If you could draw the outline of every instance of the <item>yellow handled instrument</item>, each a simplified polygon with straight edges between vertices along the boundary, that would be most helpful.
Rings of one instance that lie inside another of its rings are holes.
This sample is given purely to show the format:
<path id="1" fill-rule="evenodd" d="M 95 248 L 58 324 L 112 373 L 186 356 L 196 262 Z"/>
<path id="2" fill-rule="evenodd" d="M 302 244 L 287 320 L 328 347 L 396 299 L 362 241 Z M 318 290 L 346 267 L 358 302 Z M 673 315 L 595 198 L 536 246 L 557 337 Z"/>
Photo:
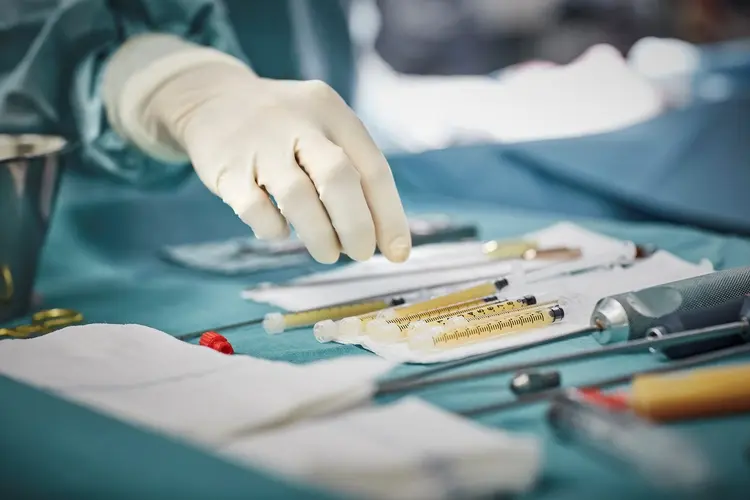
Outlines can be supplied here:
<path id="1" fill-rule="evenodd" d="M 662 375 L 657 374 L 636 376 L 633 381 L 629 398 L 633 411 L 642 416 L 655 421 L 669 421 L 726 415 L 750 411 L 750 363 L 738 365 L 726 366 Z"/>

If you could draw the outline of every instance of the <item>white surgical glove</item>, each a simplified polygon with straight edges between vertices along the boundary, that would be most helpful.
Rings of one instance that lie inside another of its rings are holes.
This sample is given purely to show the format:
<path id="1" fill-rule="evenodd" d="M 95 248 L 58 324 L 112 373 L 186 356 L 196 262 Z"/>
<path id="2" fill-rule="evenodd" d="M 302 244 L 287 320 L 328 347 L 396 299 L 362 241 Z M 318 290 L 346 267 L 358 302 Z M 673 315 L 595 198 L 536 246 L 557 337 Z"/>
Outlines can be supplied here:
<path id="1" fill-rule="evenodd" d="M 115 129 L 145 152 L 166 162 L 190 160 L 203 183 L 233 209 L 260 239 L 288 237 L 288 220 L 315 259 L 324 263 L 336 262 L 341 251 L 358 261 L 372 257 L 376 244 L 388 259 L 399 262 L 407 259 L 411 246 L 409 228 L 389 165 L 361 122 L 336 92 L 320 81 L 283 81 L 260 78 L 239 60 L 210 48 L 197 46 L 168 35 L 149 34 L 133 38 L 123 45 L 109 62 L 104 81 L 104 96 L 109 119 Z"/>

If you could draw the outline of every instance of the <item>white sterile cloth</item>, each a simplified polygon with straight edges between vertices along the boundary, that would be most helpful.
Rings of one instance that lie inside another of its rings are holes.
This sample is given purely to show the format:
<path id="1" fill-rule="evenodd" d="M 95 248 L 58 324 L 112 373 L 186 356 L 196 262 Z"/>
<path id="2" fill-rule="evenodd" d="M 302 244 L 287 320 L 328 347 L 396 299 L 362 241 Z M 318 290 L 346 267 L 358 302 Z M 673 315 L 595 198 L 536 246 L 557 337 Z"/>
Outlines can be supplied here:
<path id="1" fill-rule="evenodd" d="M 544 340 L 552 339 L 590 326 L 590 316 L 597 301 L 605 296 L 632 291 L 705 274 L 713 271 L 713 266 L 707 260 L 698 265 L 687 262 L 665 251 L 658 251 L 653 255 L 626 268 L 616 267 L 579 274 L 542 282 L 522 284 L 518 286 L 512 285 L 502 292 L 507 297 L 517 297 L 533 293 L 540 302 L 562 299 L 565 316 L 562 322 L 538 329 L 529 330 L 439 352 L 413 352 L 406 342 L 380 343 L 364 335 L 347 341 L 351 344 L 359 344 L 386 359 L 398 362 L 433 363 L 458 359 L 498 349 L 528 345 Z"/>
<path id="2" fill-rule="evenodd" d="M 417 152 L 442 148 L 459 143 L 501 142 L 507 143 L 579 137 L 619 130 L 652 119 L 665 111 L 666 103 L 656 84 L 633 69 L 616 49 L 609 45 L 595 45 L 569 64 L 528 66 L 507 73 L 499 79 L 483 76 L 418 76 L 398 74 L 374 52 L 365 53 L 358 62 L 359 84 L 355 108 L 384 150 Z"/>
<path id="3" fill-rule="evenodd" d="M 245 462 L 324 487 L 328 487 L 366 498 L 417 500 L 433 500 L 474 497 L 494 493 L 515 493 L 527 490 L 533 486 L 541 468 L 542 450 L 537 440 L 529 437 L 515 436 L 480 426 L 431 406 L 417 399 L 407 399 L 388 406 L 358 410 L 326 419 L 308 421 L 235 441 L 220 451 Z"/>
<path id="4" fill-rule="evenodd" d="M 93 324 L 66 328 L 39 338 L 20 340 L 4 340 L 0 342 L 0 373 L 121 419 L 205 445 L 223 444 L 240 435 L 309 417 L 341 411 L 369 400 L 374 388 L 374 380 L 389 370 L 393 364 L 377 358 L 359 356 L 315 363 L 302 366 L 242 356 L 229 356 L 207 348 L 182 342 L 160 331 L 143 326 Z"/>
<path id="5" fill-rule="evenodd" d="M 246 356 L 228 356 L 204 347 L 183 343 L 160 331 L 137 325 L 93 325 L 66 328 L 36 339 L 0 341 L 0 373 L 130 423 L 180 438 L 246 466 L 265 469 L 273 474 L 365 498 L 437 499 L 522 491 L 532 487 L 540 471 L 541 452 L 537 440 L 486 428 L 413 399 L 382 407 L 365 407 L 374 389 L 374 380 L 393 365 L 374 356 L 359 356 L 303 365 L 267 361 Z"/>
<path id="6" fill-rule="evenodd" d="M 583 256 L 573 261 L 558 263 L 542 260 L 492 260 L 482 255 L 482 242 L 469 242 L 428 245 L 415 248 L 409 260 L 402 264 L 391 263 L 381 256 L 377 256 L 365 262 L 355 263 L 339 269 L 315 274 L 296 280 L 289 285 L 260 287 L 243 292 L 243 297 L 259 302 L 267 303 L 290 310 L 301 310 L 357 300 L 378 295 L 394 294 L 398 296 L 400 290 L 422 287 L 434 287 L 450 281 L 490 280 L 514 274 L 517 269 L 523 269 L 526 273 L 526 281 L 533 282 L 556 275 L 580 271 L 602 266 L 623 265 L 634 261 L 636 248 L 631 242 L 625 242 L 590 231 L 568 222 L 561 222 L 539 231 L 528 233 L 517 238 L 537 242 L 540 248 L 546 248 L 566 246 L 580 248 Z M 447 266 L 455 266 L 450 270 L 440 269 Z"/>

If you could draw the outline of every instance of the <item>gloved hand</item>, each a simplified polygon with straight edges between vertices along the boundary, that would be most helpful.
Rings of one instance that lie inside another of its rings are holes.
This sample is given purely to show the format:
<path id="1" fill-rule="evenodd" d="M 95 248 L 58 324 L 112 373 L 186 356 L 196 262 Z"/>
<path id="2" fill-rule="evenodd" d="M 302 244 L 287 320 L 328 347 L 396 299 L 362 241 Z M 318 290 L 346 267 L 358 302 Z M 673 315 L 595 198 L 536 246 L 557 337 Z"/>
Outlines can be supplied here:
<path id="1" fill-rule="evenodd" d="M 337 261 L 341 250 L 355 260 L 365 260 L 373 255 L 376 243 L 386 258 L 398 262 L 406 260 L 412 245 L 407 221 L 388 164 L 357 117 L 336 92 L 322 82 L 279 81 L 260 78 L 239 60 L 209 48 L 196 46 L 166 35 L 148 35 L 129 40 L 110 61 L 105 78 L 105 97 L 109 118 L 115 129 L 146 152 L 165 161 L 179 161 L 186 153 L 203 183 L 233 209 L 259 238 L 279 238 L 289 236 L 288 220 L 315 259 L 326 264 Z"/>

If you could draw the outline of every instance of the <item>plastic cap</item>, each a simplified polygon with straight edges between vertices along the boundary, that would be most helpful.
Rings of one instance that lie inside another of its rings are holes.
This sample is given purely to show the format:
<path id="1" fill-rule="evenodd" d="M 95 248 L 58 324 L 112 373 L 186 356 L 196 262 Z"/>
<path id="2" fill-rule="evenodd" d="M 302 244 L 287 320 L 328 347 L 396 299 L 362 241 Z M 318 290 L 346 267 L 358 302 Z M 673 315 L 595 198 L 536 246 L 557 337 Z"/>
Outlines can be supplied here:
<path id="1" fill-rule="evenodd" d="M 378 324 L 376 328 L 371 331 L 368 331 L 372 338 L 384 342 L 396 342 L 402 339 L 404 335 L 398 325 L 391 323 L 385 323 L 381 324 Z"/>
<path id="2" fill-rule="evenodd" d="M 424 352 L 425 351 L 431 351 L 435 350 L 435 346 L 433 340 L 433 334 L 428 330 L 424 330 L 418 334 L 413 335 L 408 338 L 408 343 L 411 350 Z"/>
<path id="3" fill-rule="evenodd" d="M 437 335 L 443 333 L 446 328 L 442 325 L 430 325 L 426 323 L 422 325 L 419 325 L 415 328 L 408 331 L 409 338 L 416 337 L 428 334 L 429 335 Z"/>
<path id="4" fill-rule="evenodd" d="M 284 316 L 281 313 L 275 312 L 266 314 L 264 318 L 263 325 L 264 330 L 269 334 L 278 334 L 284 332 L 285 326 Z"/>
<path id="5" fill-rule="evenodd" d="M 327 343 L 332 341 L 336 339 L 338 335 L 338 328 L 336 324 L 332 320 L 328 319 L 319 322 L 314 325 L 313 329 L 313 333 L 317 341 L 321 343 Z"/>
<path id="6" fill-rule="evenodd" d="M 234 350 L 232 346 L 225 337 L 213 331 L 210 331 L 203 334 L 200 338 L 199 343 L 200 345 L 228 355 L 234 354 Z"/>
<path id="7" fill-rule="evenodd" d="M 376 335 L 384 326 L 388 324 L 384 319 L 377 318 L 368 322 L 365 327 L 365 333 L 368 335 Z"/>
<path id="8" fill-rule="evenodd" d="M 355 337 L 359 336 L 362 332 L 362 323 L 360 319 L 355 317 L 349 317 L 343 319 L 338 322 L 338 333 L 341 338 L 348 338 Z"/>

